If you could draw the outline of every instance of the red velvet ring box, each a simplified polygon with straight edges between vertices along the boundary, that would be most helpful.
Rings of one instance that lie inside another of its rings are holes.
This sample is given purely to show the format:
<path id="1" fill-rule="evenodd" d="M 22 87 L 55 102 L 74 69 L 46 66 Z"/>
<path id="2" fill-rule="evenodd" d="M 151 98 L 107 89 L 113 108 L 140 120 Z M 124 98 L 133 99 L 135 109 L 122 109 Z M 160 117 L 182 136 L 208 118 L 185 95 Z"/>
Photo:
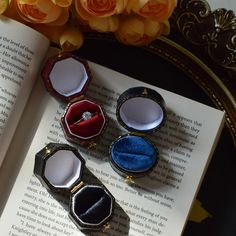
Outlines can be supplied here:
<path id="1" fill-rule="evenodd" d="M 77 226 L 81 230 L 100 230 L 105 229 L 113 214 L 115 199 L 103 184 L 85 184 L 83 181 L 83 172 L 85 169 L 85 161 L 76 149 L 67 144 L 49 143 L 35 155 L 34 173 L 41 183 L 48 191 L 56 199 L 63 203 L 63 206 L 68 213 L 70 218 Z"/>
<path id="2" fill-rule="evenodd" d="M 84 94 L 88 87 L 88 86 L 92 79 L 92 75 L 87 61 L 69 53 L 62 53 L 48 59 L 43 69 L 41 74 L 46 88 L 50 94 L 68 104 L 65 113 L 61 119 L 61 123 L 66 139 L 73 142 L 82 144 L 89 145 L 102 134 L 106 123 L 106 116 L 101 106 L 95 101 L 85 98 Z"/>

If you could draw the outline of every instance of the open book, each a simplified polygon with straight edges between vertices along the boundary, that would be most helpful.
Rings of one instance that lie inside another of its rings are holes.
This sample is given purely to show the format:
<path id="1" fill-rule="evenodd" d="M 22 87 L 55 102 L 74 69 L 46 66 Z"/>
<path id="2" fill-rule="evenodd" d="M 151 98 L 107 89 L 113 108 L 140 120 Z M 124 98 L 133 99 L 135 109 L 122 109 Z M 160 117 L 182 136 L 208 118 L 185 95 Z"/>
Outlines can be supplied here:
<path id="1" fill-rule="evenodd" d="M 93 80 L 86 93 L 87 97 L 97 101 L 103 106 L 109 118 L 109 122 L 102 137 L 94 148 L 88 149 L 78 145 L 78 149 L 86 161 L 86 167 L 108 188 L 115 198 L 117 203 L 111 223 L 111 228 L 104 232 L 89 233 L 89 235 L 138 236 L 148 235 L 177 236 L 181 235 L 194 199 L 198 190 L 212 155 L 224 123 L 224 113 L 216 109 L 139 81 L 94 63 L 88 62 L 93 75 Z M 49 46 L 48 40 L 37 32 L 12 20 L 0 18 L 0 91 L 0 124 L 1 130 L 0 156 L 3 161 L 0 171 L 0 205 L 2 213 L 0 221 L 1 235 L 31 235 L 72 236 L 83 235 L 68 218 L 67 213 L 61 206 L 41 185 L 37 178 L 33 175 L 34 157 L 37 152 L 50 142 L 68 143 L 64 137 L 59 121 L 67 104 L 61 103 L 47 93 L 38 74 L 41 66 L 48 54 Z M 158 131 L 148 136 L 159 150 L 160 158 L 158 165 L 146 176 L 138 179 L 133 183 L 129 184 L 113 170 L 108 162 L 108 150 L 111 142 L 120 135 L 126 132 L 116 121 L 115 113 L 116 101 L 118 97 L 124 90 L 137 86 L 146 86 L 159 92 L 165 100 L 167 107 L 167 120 L 165 125 Z"/>

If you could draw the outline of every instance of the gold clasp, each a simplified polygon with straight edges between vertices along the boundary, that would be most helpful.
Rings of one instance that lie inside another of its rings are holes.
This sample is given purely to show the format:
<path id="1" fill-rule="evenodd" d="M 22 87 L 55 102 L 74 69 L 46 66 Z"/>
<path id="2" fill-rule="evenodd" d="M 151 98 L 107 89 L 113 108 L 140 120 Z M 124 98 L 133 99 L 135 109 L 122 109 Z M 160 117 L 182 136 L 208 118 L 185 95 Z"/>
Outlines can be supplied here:
<path id="1" fill-rule="evenodd" d="M 130 183 L 135 183 L 133 179 L 133 176 L 126 176 L 125 181 L 127 183 L 132 184 Z"/>
<path id="2" fill-rule="evenodd" d="M 47 147 L 45 147 L 45 152 L 46 154 L 50 154 L 51 152 L 51 150 Z"/>
<path id="3" fill-rule="evenodd" d="M 74 186 L 71 190 L 71 194 L 72 193 L 76 192 L 79 188 L 81 188 L 84 183 L 82 180 L 78 185 Z"/>
<path id="4" fill-rule="evenodd" d="M 111 226 L 110 223 L 107 223 L 103 225 L 103 230 L 102 231 L 104 232 L 109 229 L 110 229 Z"/>
<path id="5" fill-rule="evenodd" d="M 79 101 L 84 99 L 86 97 L 84 95 L 80 95 L 80 96 L 73 98 L 69 101 L 72 103 L 73 102 Z"/>
<path id="6" fill-rule="evenodd" d="M 130 132 L 131 135 L 140 136 L 145 136 L 145 134 L 144 133 L 136 132 Z"/>
<path id="7" fill-rule="evenodd" d="M 88 148 L 89 149 L 90 149 L 96 146 L 96 143 L 92 141 L 92 142 L 89 143 Z"/>
<path id="8" fill-rule="evenodd" d="M 145 87 L 142 93 L 142 95 L 148 95 L 147 89 Z"/>

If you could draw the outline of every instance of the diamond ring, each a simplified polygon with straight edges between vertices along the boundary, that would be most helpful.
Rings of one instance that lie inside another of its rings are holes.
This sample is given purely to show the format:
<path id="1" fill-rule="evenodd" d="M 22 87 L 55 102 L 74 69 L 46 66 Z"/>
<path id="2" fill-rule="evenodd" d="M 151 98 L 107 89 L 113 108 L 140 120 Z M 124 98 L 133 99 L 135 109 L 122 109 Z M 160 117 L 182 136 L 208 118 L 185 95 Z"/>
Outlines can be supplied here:
<path id="1" fill-rule="evenodd" d="M 82 118 L 84 121 L 87 120 L 91 119 L 93 115 L 91 112 L 87 111 L 82 114 Z"/>
<path id="2" fill-rule="evenodd" d="M 83 121 L 85 121 L 89 120 L 94 116 L 98 113 L 97 112 L 93 113 L 89 112 L 90 111 L 85 111 L 84 113 L 83 111 L 82 118 L 75 122 L 74 124 L 77 124 Z"/>

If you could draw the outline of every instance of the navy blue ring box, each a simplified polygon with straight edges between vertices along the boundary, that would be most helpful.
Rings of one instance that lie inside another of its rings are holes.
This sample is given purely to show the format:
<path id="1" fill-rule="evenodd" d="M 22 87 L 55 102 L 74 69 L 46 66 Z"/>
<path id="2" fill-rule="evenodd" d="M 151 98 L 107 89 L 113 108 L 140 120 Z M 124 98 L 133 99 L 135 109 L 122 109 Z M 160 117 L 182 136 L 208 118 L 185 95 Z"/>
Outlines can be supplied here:
<path id="1" fill-rule="evenodd" d="M 145 134 L 154 132 L 163 126 L 166 118 L 166 113 L 165 102 L 162 96 L 157 91 L 144 87 L 134 87 L 126 90 L 120 95 L 117 101 L 116 115 L 118 121 L 129 133 L 120 137 L 111 144 L 110 149 L 109 161 L 114 170 L 126 177 L 141 177 L 145 175 L 154 168 L 158 161 L 158 149 L 153 144 L 145 135 Z"/>

